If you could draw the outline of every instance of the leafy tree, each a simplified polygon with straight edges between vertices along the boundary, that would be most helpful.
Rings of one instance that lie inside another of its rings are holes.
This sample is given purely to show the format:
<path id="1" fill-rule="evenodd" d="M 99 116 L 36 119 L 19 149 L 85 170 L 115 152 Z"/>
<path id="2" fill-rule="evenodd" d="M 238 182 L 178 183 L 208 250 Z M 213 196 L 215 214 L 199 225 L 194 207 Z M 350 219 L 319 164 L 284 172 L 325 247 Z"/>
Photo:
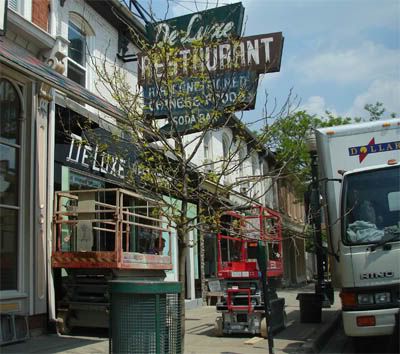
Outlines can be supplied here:
<path id="1" fill-rule="evenodd" d="M 374 104 L 366 104 L 364 107 L 364 108 L 370 115 L 369 121 L 373 121 L 380 120 L 382 117 L 385 111 L 385 108 L 384 108 L 382 103 L 381 102 L 377 102 Z"/>
<path id="2" fill-rule="evenodd" d="M 378 101 L 374 104 L 365 104 L 364 108 L 369 114 L 369 121 L 373 121 L 380 120 L 384 118 L 384 114 L 386 110 L 382 103 Z M 391 118 L 396 118 L 397 114 L 398 113 L 393 112 L 389 114 L 390 119 Z"/>
<path id="3" fill-rule="evenodd" d="M 307 136 L 311 130 L 316 128 L 347 124 L 351 122 L 350 118 L 335 117 L 327 111 L 327 119 L 321 119 L 315 115 L 311 115 L 304 111 L 298 111 L 275 120 L 271 125 L 267 125 L 262 136 L 268 148 L 275 152 L 277 163 L 281 171 L 281 176 L 284 176 L 295 188 L 298 197 L 302 198 L 304 192 L 310 179 L 311 174 L 310 167 L 310 157 L 307 148 Z"/>
<path id="4" fill-rule="evenodd" d="M 167 205 L 164 216 L 175 229 L 178 243 L 179 264 L 178 268 L 180 281 L 184 283 L 186 276 L 186 258 L 187 250 L 195 245 L 190 237 L 191 233 L 194 229 L 206 226 L 215 231 L 219 209 L 231 207 L 225 201 L 233 190 L 239 191 L 243 180 L 233 180 L 228 177 L 238 173 L 247 159 L 265 148 L 249 130 L 246 123 L 234 115 L 234 111 L 249 108 L 248 93 L 258 82 L 256 78 L 250 76 L 231 100 L 230 104 L 226 104 L 227 97 L 234 86 L 241 82 L 235 75 L 238 68 L 237 59 L 225 64 L 224 72 L 212 71 L 202 48 L 207 47 L 212 51 L 216 44 L 206 35 L 191 42 L 190 55 L 181 56 L 179 52 L 183 48 L 173 46 L 167 41 L 149 43 L 132 31 L 132 42 L 139 44 L 142 53 L 138 63 L 142 66 L 139 75 L 140 84 L 148 89 L 151 94 L 144 96 L 143 89 L 138 90 L 130 85 L 123 71 L 111 65 L 107 60 L 107 54 L 102 58 L 92 57 L 92 63 L 100 79 L 99 83 L 108 89 L 111 95 L 126 114 L 126 120 L 118 123 L 125 139 L 133 145 L 137 154 L 137 162 L 131 167 L 130 184 L 139 190 L 150 190 Z M 233 137 L 222 153 L 211 161 L 204 159 L 202 147 L 207 134 L 226 127 L 233 131 Z M 199 217 L 189 215 L 190 203 L 199 204 Z M 253 175 L 252 188 L 263 183 L 263 177 Z M 230 37 L 226 43 L 238 47 L 237 39 Z M 257 200 L 248 196 L 245 207 L 252 204 Z M 177 118 L 176 109 L 179 105 L 183 119 Z M 207 115 L 198 107 L 202 105 L 208 106 Z M 184 290 L 181 294 L 181 301 L 185 298 Z M 190 61 L 190 70 L 185 66 Z M 182 315 L 183 319 L 185 315 L 183 307 Z M 162 110 L 161 120 L 159 114 Z"/>

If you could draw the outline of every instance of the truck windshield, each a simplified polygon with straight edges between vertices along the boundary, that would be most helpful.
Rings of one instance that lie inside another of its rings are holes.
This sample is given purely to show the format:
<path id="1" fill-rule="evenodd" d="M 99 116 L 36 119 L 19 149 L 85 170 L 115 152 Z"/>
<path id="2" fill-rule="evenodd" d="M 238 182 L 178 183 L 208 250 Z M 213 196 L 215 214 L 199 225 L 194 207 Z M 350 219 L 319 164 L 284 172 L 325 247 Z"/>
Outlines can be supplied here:
<path id="1" fill-rule="evenodd" d="M 366 171 L 349 175 L 345 178 L 343 188 L 344 194 L 342 207 L 343 215 L 343 242 L 346 244 L 366 244 L 396 241 L 400 240 L 400 166 L 397 165 L 393 167 L 370 171 Z"/>

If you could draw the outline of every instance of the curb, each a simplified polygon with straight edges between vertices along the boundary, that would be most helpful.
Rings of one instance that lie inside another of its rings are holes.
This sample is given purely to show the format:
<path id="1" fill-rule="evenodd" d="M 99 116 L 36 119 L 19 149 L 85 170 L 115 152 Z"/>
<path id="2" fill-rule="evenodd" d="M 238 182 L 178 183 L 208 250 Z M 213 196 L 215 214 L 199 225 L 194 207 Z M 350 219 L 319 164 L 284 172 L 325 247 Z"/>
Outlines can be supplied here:
<path id="1" fill-rule="evenodd" d="M 323 346 L 331 335 L 338 327 L 340 323 L 341 317 L 341 311 L 338 310 L 333 316 L 334 316 L 333 320 L 329 322 L 326 326 L 323 326 L 316 337 L 313 341 L 304 343 L 300 348 L 302 353 L 319 353 Z"/>

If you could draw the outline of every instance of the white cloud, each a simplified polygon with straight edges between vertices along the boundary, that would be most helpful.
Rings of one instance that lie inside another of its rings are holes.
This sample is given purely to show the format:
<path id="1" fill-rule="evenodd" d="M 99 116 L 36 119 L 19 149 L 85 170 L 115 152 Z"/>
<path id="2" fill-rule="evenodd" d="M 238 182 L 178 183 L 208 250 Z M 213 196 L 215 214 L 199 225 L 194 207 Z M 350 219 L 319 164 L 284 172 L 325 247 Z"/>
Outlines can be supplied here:
<path id="1" fill-rule="evenodd" d="M 328 106 L 324 97 L 320 96 L 311 96 L 303 103 L 299 106 L 299 110 L 305 110 L 309 113 L 319 116 L 326 116 L 325 112 L 328 111 L 337 116 L 337 115 L 345 117 L 360 117 L 367 118 L 369 117 L 368 112 L 363 108 L 367 104 L 374 104 L 380 101 L 385 109 L 385 116 L 387 117 L 392 113 L 400 114 L 400 80 L 390 79 L 392 80 L 377 80 L 373 81 L 366 91 L 356 96 L 351 106 L 347 111 L 338 113 L 334 108 Z"/>
<path id="2" fill-rule="evenodd" d="M 383 46 L 367 41 L 360 46 L 349 49 L 344 49 L 320 53 L 310 59 L 306 58 L 296 64 L 296 70 L 300 76 L 302 73 L 306 79 L 312 82 L 321 81 L 330 81 L 345 84 L 350 83 L 363 82 L 385 77 L 389 77 L 398 76 L 400 59 L 400 51 L 383 47 Z"/>
<path id="3" fill-rule="evenodd" d="M 354 101 L 351 107 L 345 115 L 348 116 L 355 117 L 357 116 L 366 117 L 367 113 L 364 108 L 365 104 L 373 104 L 379 101 L 379 102 L 383 103 L 383 106 L 386 110 L 386 114 L 395 113 L 400 114 L 400 80 L 391 79 L 393 80 L 376 80 L 368 87 L 367 91 L 357 96 Z"/>
<path id="4" fill-rule="evenodd" d="M 334 109 L 327 107 L 326 102 L 324 98 L 320 96 L 310 96 L 305 103 L 300 105 L 299 110 L 304 110 L 308 112 L 306 113 L 313 114 L 314 114 L 318 116 L 324 116 L 327 114 L 324 112 L 328 111 L 336 115 L 336 111 Z"/>
<path id="5" fill-rule="evenodd" d="M 282 31 L 288 41 L 302 42 L 303 48 L 309 45 L 313 48 L 320 43 L 325 46 L 334 42 L 339 46 L 345 43 L 355 43 L 366 36 L 369 31 L 383 28 L 392 30 L 397 33 L 400 23 L 399 17 L 400 9 L 398 0 L 277 0 L 241 0 L 245 8 L 246 30 L 246 35 Z"/>

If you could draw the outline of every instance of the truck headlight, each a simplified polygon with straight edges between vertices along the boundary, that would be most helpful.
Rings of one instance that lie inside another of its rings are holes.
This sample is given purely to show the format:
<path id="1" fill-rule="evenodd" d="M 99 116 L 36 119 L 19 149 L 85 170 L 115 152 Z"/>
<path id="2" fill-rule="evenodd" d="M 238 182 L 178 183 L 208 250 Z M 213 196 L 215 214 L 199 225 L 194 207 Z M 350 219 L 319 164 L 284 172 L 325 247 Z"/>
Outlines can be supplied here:
<path id="1" fill-rule="evenodd" d="M 357 298 L 358 300 L 358 304 L 364 305 L 369 304 L 374 304 L 374 298 L 373 294 L 358 294 Z"/>
<path id="2" fill-rule="evenodd" d="M 381 293 L 376 293 L 375 296 L 375 303 L 378 304 L 389 303 L 391 301 L 391 297 L 389 292 L 383 292 Z"/>

